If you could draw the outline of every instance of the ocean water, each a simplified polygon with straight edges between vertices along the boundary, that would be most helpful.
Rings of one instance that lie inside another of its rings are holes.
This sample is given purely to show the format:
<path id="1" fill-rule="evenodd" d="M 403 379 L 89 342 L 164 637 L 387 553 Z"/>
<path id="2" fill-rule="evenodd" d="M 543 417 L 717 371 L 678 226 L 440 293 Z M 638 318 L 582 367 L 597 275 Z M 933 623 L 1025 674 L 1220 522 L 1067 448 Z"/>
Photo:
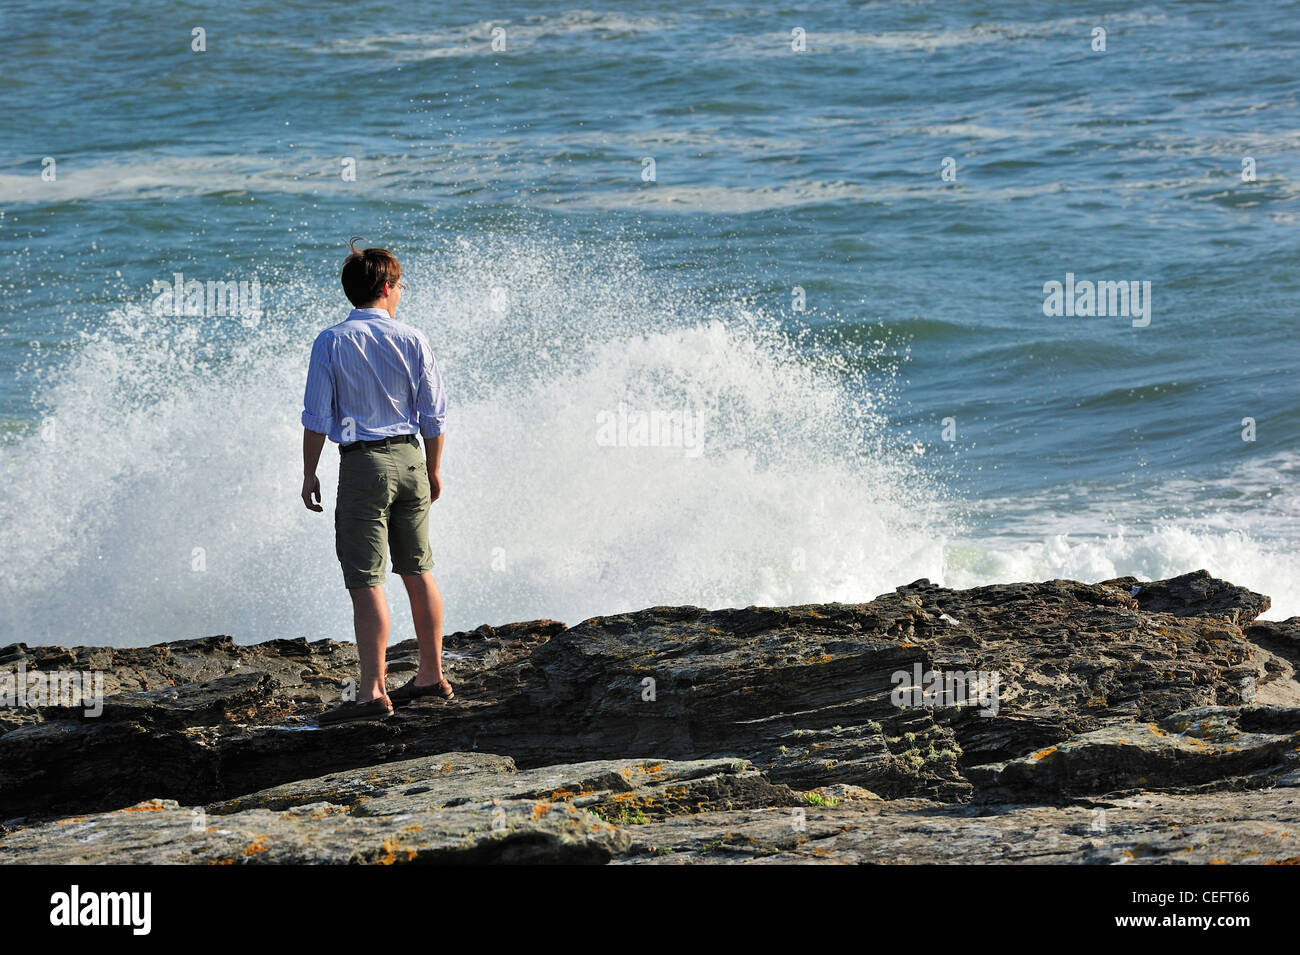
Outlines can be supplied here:
<path id="1" fill-rule="evenodd" d="M 450 389 L 443 498 L 433 506 L 432 538 L 449 631 L 542 616 L 567 621 L 665 603 L 714 607 L 867 599 L 924 576 L 951 586 L 1053 578 L 1162 577 L 1201 568 L 1272 596 L 1274 619 L 1300 613 L 1300 420 L 1295 319 L 1300 280 L 1300 4 L 828 3 L 794 7 L 725 2 L 660 11 L 642 4 L 313 4 L 236 1 L 215 7 L 109 2 L 6 3 L 0 13 L 0 255 L 0 643 L 137 644 L 224 632 L 246 643 L 276 637 L 351 638 L 350 609 L 332 546 L 335 452 L 323 456 L 324 515 L 301 506 L 300 410 L 311 339 L 348 313 L 336 275 L 354 233 L 397 253 L 409 288 L 397 316 L 427 333 Z M 1145 315 L 1045 315 L 1045 284 L 1068 278 L 1141 290 Z M 161 291 L 180 281 L 245 283 L 240 309 L 167 310 Z M 654 413 L 690 426 L 640 446 L 637 416 Z M 401 587 L 392 577 L 393 640 L 411 635 Z"/>

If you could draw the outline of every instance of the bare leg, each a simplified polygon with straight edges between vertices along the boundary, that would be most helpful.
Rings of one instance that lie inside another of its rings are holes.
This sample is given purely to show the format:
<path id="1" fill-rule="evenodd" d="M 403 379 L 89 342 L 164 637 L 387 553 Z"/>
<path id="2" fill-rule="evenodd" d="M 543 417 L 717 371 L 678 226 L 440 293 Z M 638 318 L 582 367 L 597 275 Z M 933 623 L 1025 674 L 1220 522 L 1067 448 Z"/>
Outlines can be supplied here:
<path id="1" fill-rule="evenodd" d="M 366 702 L 386 695 L 385 678 L 385 662 L 386 648 L 389 632 L 389 615 L 387 602 L 382 584 L 371 587 L 348 588 L 353 604 L 355 635 L 360 664 L 360 681 L 357 693 L 357 702 Z"/>
<path id="2" fill-rule="evenodd" d="M 440 683 L 444 678 L 442 667 L 443 613 L 442 598 L 431 571 L 416 575 L 401 575 L 409 598 L 419 651 L 419 667 L 414 679 L 415 685 L 424 686 Z"/>

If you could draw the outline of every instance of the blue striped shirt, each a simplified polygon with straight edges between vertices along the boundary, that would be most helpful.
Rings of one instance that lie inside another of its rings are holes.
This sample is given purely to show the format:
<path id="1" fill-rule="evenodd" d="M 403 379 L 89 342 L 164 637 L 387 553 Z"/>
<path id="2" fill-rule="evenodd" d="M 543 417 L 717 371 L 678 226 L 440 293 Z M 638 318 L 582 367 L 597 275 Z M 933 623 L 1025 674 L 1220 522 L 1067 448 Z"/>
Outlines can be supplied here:
<path id="1" fill-rule="evenodd" d="M 443 433 L 447 401 L 438 366 L 422 332 L 392 318 L 384 308 L 354 308 L 346 320 L 322 331 L 313 343 L 304 399 L 302 426 L 341 444 L 418 432 L 428 439 Z"/>

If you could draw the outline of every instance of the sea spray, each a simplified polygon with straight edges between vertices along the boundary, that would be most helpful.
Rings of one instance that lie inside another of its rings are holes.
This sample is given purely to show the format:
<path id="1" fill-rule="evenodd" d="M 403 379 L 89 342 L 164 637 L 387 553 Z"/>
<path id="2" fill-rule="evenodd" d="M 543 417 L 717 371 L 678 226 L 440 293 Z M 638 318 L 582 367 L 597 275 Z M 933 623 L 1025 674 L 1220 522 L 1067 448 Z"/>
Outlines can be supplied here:
<path id="1" fill-rule="evenodd" d="M 447 631 L 542 616 L 565 621 L 667 603 L 713 606 L 864 600 L 917 577 L 941 578 L 944 568 L 940 489 L 891 436 L 869 361 L 807 344 L 761 311 L 677 288 L 613 241 L 595 248 L 518 238 L 453 244 L 444 254 L 403 258 L 413 287 L 397 316 L 426 332 L 447 380 L 450 400 L 442 495 L 430 519 L 435 571 L 447 603 Z M 319 468 L 327 512 L 309 512 L 299 500 L 302 389 L 314 333 L 346 316 L 346 304 L 329 289 L 263 279 L 261 323 L 153 316 L 148 297 L 107 308 L 70 360 L 42 371 L 44 417 L 62 423 L 54 442 L 30 434 L 7 457 L 8 492 L 0 504 L 0 563 L 6 632 L 29 643 L 131 644 L 223 633 L 245 642 L 291 636 L 351 638 L 350 611 L 333 548 L 332 508 L 338 461 L 330 445 Z M 665 454 L 663 447 L 604 446 L 596 440 L 596 415 L 621 404 L 640 409 L 690 409 L 708 424 L 702 454 Z M 393 640 L 410 636 L 409 617 L 393 577 Z"/>

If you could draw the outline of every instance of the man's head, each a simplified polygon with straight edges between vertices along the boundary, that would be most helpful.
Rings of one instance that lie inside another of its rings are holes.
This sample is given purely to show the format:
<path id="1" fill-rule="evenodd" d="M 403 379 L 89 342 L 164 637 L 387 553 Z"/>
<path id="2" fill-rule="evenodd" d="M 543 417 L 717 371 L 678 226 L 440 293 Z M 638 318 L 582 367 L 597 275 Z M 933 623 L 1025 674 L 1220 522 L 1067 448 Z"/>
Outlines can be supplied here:
<path id="1" fill-rule="evenodd" d="M 357 248 L 357 243 L 365 240 L 354 236 L 349 243 L 350 253 L 345 260 L 342 268 L 341 281 L 347 298 L 357 308 L 376 307 L 386 309 L 392 316 L 395 312 L 403 287 L 400 281 L 401 268 L 395 256 L 384 248 Z"/>

